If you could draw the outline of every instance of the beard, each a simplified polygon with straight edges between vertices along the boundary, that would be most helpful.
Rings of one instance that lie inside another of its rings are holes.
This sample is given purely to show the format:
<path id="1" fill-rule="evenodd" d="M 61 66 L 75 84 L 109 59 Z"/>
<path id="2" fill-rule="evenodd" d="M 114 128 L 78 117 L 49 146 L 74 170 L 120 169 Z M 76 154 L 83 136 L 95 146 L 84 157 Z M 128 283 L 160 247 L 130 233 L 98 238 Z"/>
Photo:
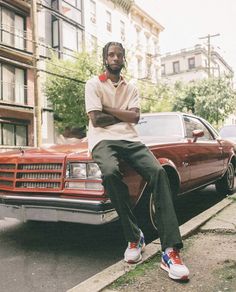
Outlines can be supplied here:
<path id="1" fill-rule="evenodd" d="M 109 64 L 106 64 L 106 67 L 108 71 L 112 74 L 116 75 L 120 74 L 121 71 L 124 66 L 124 64 L 122 64 L 119 68 L 115 69 L 112 69 Z"/>

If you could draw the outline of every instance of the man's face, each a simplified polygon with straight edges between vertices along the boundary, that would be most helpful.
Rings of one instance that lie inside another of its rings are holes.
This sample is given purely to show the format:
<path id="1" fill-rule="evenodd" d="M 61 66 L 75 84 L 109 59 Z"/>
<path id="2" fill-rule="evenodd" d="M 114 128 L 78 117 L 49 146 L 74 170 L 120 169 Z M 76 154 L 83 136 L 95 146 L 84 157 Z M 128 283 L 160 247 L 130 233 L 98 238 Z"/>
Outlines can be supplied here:
<path id="1" fill-rule="evenodd" d="M 110 47 L 109 45 L 106 62 L 107 68 L 110 72 L 111 73 L 116 74 L 120 73 L 121 70 L 124 66 L 124 58 L 123 51 L 121 47 L 115 45 L 111 45 Z"/>

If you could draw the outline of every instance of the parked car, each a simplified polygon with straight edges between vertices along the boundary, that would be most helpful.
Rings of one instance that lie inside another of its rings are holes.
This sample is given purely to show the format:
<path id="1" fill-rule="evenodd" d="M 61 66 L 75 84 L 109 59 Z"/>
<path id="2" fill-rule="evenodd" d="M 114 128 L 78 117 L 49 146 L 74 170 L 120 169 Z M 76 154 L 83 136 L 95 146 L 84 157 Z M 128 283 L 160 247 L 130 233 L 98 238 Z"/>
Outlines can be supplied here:
<path id="1" fill-rule="evenodd" d="M 100 170 L 93 161 L 87 147 L 87 139 L 83 139 L 77 143 L 53 146 L 27 150 L 20 149 L 0 154 L 0 218 L 11 217 L 24 221 L 30 220 L 49 221 L 64 221 L 98 225 L 110 222 L 118 218 L 117 214 L 112 205 L 108 194 L 104 192 Z M 217 191 L 226 194 L 232 192 L 234 187 L 234 172 L 236 161 L 232 143 L 221 139 L 216 130 L 206 121 L 193 115 L 172 112 L 170 113 L 163 113 L 143 114 L 137 126 L 137 130 L 142 140 L 149 148 L 166 170 L 174 197 L 181 194 L 210 185 L 215 184 Z M 121 168 L 130 191 L 132 204 L 136 210 L 143 210 L 137 214 L 147 219 L 151 227 L 156 229 L 156 224 L 153 219 L 155 211 L 152 194 L 144 180 L 127 164 L 121 161 Z"/>

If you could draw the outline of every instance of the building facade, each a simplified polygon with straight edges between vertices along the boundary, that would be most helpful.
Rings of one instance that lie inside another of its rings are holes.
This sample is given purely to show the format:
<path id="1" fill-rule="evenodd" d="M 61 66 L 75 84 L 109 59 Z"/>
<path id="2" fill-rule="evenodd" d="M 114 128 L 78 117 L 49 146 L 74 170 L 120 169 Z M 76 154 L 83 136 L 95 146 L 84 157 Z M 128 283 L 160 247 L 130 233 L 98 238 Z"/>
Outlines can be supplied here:
<path id="1" fill-rule="evenodd" d="M 53 143 L 55 138 L 53 109 L 44 92 L 44 86 L 47 76 L 54 73 L 47 71 L 46 61 L 50 62 L 52 52 L 60 58 L 75 58 L 74 52 L 85 50 L 91 51 L 96 50 L 98 54 L 95 63 L 101 56 L 102 48 L 108 41 L 120 41 L 126 49 L 126 56 L 130 78 L 157 83 L 160 79 L 160 71 L 159 35 L 163 28 L 158 22 L 132 0 L 23 0 L 0 0 L 0 89 L 0 151 L 22 147 L 29 147 Z M 33 3 L 37 6 L 34 12 L 33 8 Z M 39 139 L 37 134 L 39 130 L 41 134 Z"/>
<path id="2" fill-rule="evenodd" d="M 30 4 L 26 1 L 0 0 L 0 63 L 0 151 L 22 146 L 26 147 L 34 145 L 34 84 L 33 69 L 31 17 L 30 16 Z"/>
<path id="3" fill-rule="evenodd" d="M 70 59 L 75 57 L 74 52 L 81 52 L 84 48 L 84 9 L 82 0 L 41 0 L 38 4 L 38 9 L 37 13 L 38 21 L 38 32 L 39 54 L 39 59 L 38 66 L 40 73 L 40 81 L 41 83 L 40 96 L 42 111 L 42 125 L 41 129 L 42 137 L 42 144 L 49 144 L 54 143 L 55 137 L 58 133 L 55 133 L 53 112 L 52 107 L 45 94 L 43 89 L 46 79 L 49 74 L 53 74 L 53 72 L 48 72 L 45 61 L 49 62 L 52 55 L 52 53 L 63 59 Z"/>
<path id="4" fill-rule="evenodd" d="M 54 142 L 54 120 L 52 108 L 44 93 L 43 86 L 48 74 L 45 61 L 50 59 L 52 51 L 61 58 L 69 58 L 73 55 L 74 51 L 82 51 L 84 42 L 83 9 L 83 0 L 33 0 L 37 6 L 36 17 L 36 22 L 33 23 L 33 16 L 32 5 L 33 1 L 29 0 L 0 0 L 0 21 L 1 25 L 0 30 L 0 151 L 23 147 L 30 147 L 42 144 Z M 35 78 L 36 73 L 39 76 L 38 81 L 40 84 L 36 93 Z M 36 117 L 36 111 L 39 107 L 40 125 L 37 124 Z M 40 127 L 41 137 L 41 141 L 37 141 L 37 127 Z M 37 26 L 37 35 L 35 39 L 33 36 L 33 26 Z M 35 46 L 37 46 L 38 54 L 36 57 Z M 37 58 L 37 62 L 33 61 Z"/>
<path id="5" fill-rule="evenodd" d="M 218 52 L 212 48 L 210 54 L 206 47 L 201 45 L 197 45 L 193 48 L 187 49 L 183 49 L 177 52 L 169 53 L 166 54 L 161 57 L 161 68 L 162 82 L 173 84 L 178 81 L 187 82 L 204 79 L 210 77 L 233 76 L 233 71 L 232 69 Z"/>
<path id="6" fill-rule="evenodd" d="M 160 59 L 159 36 L 160 32 L 164 29 L 160 24 L 145 11 L 133 1 L 129 0 L 89 0 L 84 2 L 84 11 L 85 15 L 84 19 L 85 31 L 85 46 L 87 50 L 98 50 L 101 54 L 101 48 L 109 41 L 117 41 L 122 43 L 126 50 L 126 56 L 128 67 L 128 71 L 132 78 L 157 83 L 160 79 L 161 72 Z"/>

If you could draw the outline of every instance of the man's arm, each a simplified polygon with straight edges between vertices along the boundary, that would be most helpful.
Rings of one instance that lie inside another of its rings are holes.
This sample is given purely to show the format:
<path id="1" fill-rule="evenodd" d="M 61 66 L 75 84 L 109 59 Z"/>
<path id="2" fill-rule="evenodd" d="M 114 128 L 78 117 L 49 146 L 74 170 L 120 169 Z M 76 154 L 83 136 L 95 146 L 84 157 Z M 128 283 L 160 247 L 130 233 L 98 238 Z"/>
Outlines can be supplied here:
<path id="1" fill-rule="evenodd" d="M 88 113 L 90 119 L 94 127 L 104 127 L 118 123 L 122 122 L 121 121 L 112 115 L 98 110 L 96 110 Z"/>
<path id="2" fill-rule="evenodd" d="M 132 123 L 138 123 L 140 116 L 140 110 L 137 108 L 132 108 L 128 110 L 123 110 L 115 108 L 107 107 L 104 106 L 103 109 L 104 112 L 109 114 L 113 116 L 123 122 Z"/>
<path id="3" fill-rule="evenodd" d="M 107 107 L 103 107 L 103 111 L 93 111 L 89 112 L 89 117 L 94 127 L 104 127 L 115 124 L 120 122 L 137 123 L 139 120 L 140 114 L 140 110 L 137 108 L 133 108 L 129 110 L 122 110 L 114 108 Z"/>

